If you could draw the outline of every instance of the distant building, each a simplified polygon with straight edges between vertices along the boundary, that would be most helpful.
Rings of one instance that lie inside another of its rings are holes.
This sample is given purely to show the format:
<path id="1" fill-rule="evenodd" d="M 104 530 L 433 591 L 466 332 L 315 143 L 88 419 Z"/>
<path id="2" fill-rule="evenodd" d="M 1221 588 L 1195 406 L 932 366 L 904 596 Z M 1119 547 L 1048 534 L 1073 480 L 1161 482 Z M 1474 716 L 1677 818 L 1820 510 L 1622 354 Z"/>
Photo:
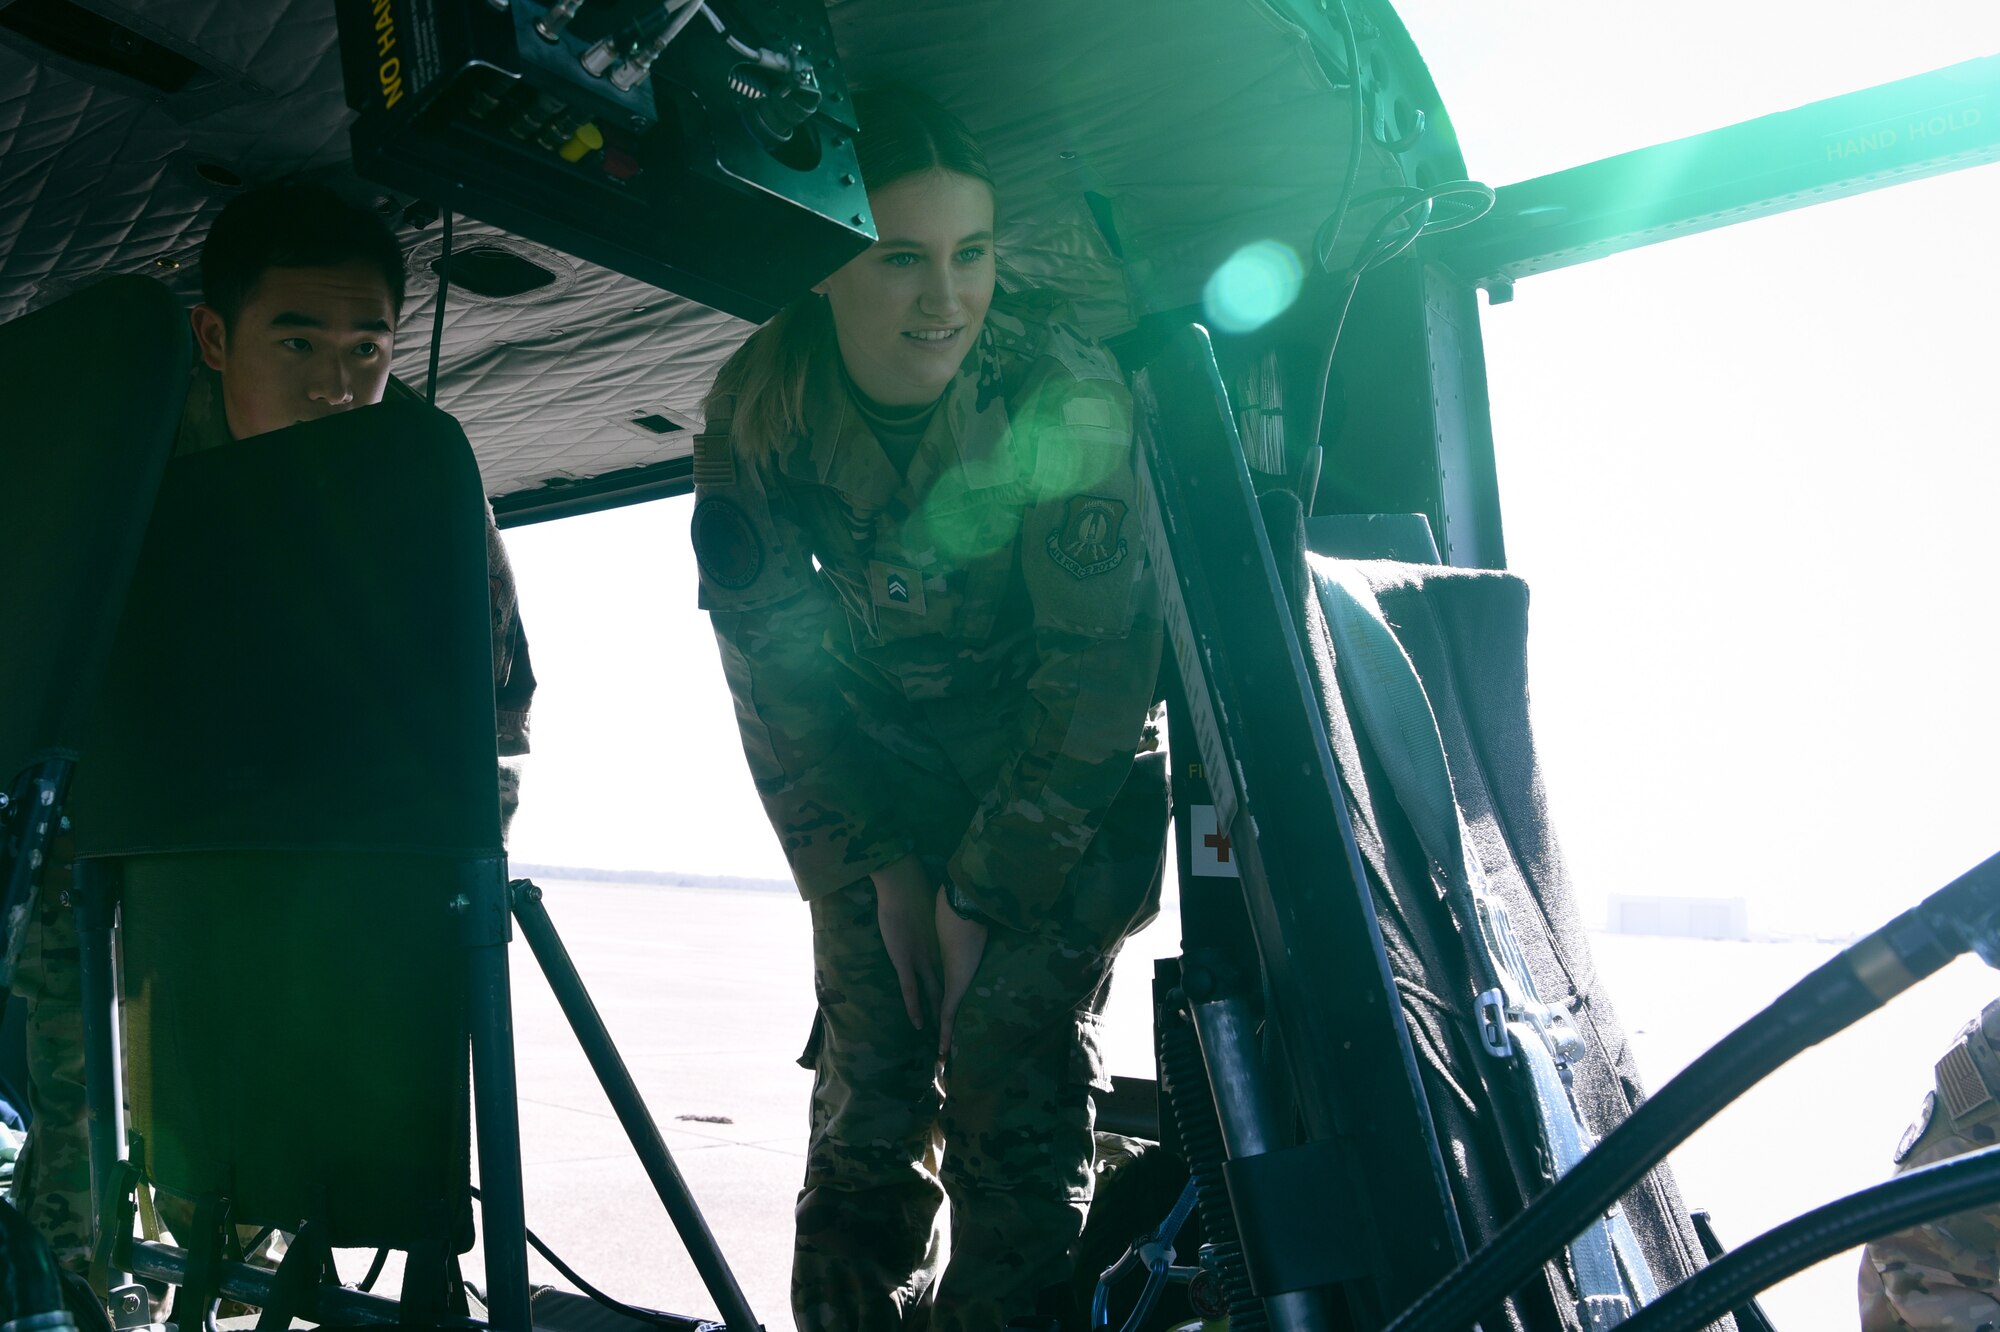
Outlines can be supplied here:
<path id="1" fill-rule="evenodd" d="M 1612 933 L 1732 940 L 1743 940 L 1749 937 L 1747 900 L 1743 898 L 1613 895 L 1608 896 L 1606 929 Z"/>

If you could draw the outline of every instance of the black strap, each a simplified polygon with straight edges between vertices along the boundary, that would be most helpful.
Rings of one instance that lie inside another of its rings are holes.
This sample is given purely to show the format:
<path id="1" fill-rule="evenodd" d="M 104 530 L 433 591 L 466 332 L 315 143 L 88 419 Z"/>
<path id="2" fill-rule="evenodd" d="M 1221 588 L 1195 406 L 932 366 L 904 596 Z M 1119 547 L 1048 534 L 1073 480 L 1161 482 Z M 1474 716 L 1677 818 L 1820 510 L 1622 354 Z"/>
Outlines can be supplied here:
<path id="1" fill-rule="evenodd" d="M 296 1315 L 310 1315 L 315 1308 L 317 1287 L 322 1284 L 333 1257 L 324 1240 L 324 1232 L 318 1222 L 308 1221 L 299 1230 L 290 1243 L 275 1276 L 269 1301 L 265 1305 L 256 1326 L 256 1332 L 286 1332 Z"/>

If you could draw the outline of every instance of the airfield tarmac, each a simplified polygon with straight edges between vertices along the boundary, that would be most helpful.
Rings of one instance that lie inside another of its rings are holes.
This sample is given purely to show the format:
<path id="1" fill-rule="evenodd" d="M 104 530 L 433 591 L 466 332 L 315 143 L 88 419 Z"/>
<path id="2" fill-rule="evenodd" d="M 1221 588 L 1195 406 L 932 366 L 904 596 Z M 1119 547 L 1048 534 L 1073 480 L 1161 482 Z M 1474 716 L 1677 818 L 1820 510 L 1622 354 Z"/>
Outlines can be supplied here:
<path id="1" fill-rule="evenodd" d="M 802 1174 L 809 1074 L 794 1065 L 812 1018 L 809 921 L 790 893 L 543 881 L 548 909 L 756 1314 L 772 1332 L 790 1327 L 787 1298 L 791 1205 Z M 1689 1205 L 1711 1209 L 1725 1242 L 1740 1243 L 1794 1214 L 1888 1175 L 1891 1151 L 1931 1080 L 1931 1066 L 1960 1026 L 2000 990 L 2000 978 L 1964 958 L 1886 1010 L 1788 1066 L 1687 1143 L 1673 1160 Z M 612 1295 L 649 1308 L 714 1317 L 709 1300 L 524 943 L 515 942 L 513 960 L 528 1224 L 581 1275 Z M 1839 947 L 1830 941 L 1732 942 L 1598 935 L 1595 949 L 1650 1086 L 1655 1087 Z M 1178 951 L 1172 901 L 1159 921 L 1128 944 L 1112 994 L 1108 1028 L 1113 1071 L 1147 1077 L 1152 1070 L 1147 1027 L 1150 959 Z M 1853 1254 L 1825 1262 L 1767 1294 L 1764 1304 L 1779 1332 L 1823 1332 L 1856 1327 Z M 530 1254 L 533 1280 L 567 1286 L 543 1260 Z M 366 1254 L 342 1254 L 341 1271 L 352 1281 L 366 1265 Z"/>

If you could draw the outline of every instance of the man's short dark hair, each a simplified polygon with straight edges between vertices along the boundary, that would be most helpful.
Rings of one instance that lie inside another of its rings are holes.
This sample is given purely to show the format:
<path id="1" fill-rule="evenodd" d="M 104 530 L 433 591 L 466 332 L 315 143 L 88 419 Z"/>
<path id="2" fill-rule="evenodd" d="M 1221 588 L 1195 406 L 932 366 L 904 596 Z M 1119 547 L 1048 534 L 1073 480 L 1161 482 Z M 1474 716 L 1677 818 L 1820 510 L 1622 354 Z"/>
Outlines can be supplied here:
<path id="1" fill-rule="evenodd" d="M 266 270 L 275 267 L 333 267 L 359 260 L 378 268 L 386 282 L 394 313 L 399 319 L 407 286 L 402 253 L 393 233 L 376 212 L 353 205 L 325 186 L 285 184 L 255 188 L 232 200 L 213 225 L 201 251 L 203 298 L 230 327 Z"/>

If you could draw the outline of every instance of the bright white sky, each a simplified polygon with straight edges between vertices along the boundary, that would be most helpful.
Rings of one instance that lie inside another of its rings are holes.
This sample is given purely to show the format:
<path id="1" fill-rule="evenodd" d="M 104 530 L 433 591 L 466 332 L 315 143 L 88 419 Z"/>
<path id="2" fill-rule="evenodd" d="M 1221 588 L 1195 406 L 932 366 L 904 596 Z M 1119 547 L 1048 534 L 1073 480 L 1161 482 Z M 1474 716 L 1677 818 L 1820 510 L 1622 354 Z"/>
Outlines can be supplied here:
<path id="1" fill-rule="evenodd" d="M 2000 167 L 1986 167 L 1667 244 L 1522 283 L 1515 303 L 1483 312 L 1510 559 L 1535 589 L 1532 679 L 1551 796 L 1576 878 L 1591 898 L 1614 892 L 1746 895 L 1757 929 L 1853 931 L 1875 923 L 2000 846 L 2000 720 L 1991 673 L 2000 656 L 2000 562 L 1993 518 L 2000 490 L 2000 435 L 1992 395 L 2000 353 Z M 685 498 L 509 532 L 542 688 L 513 856 L 527 862 L 784 878 L 784 863 L 751 792 L 705 619 L 696 611 Z M 1497 185 L 2000 50 L 2000 6 L 1986 0 L 1905 4 L 1891 22 L 1878 4 L 1828 0 L 1695 0 L 1668 9 L 1613 0 L 1411 0 L 1402 7 L 1457 125 L 1471 174 Z"/>

